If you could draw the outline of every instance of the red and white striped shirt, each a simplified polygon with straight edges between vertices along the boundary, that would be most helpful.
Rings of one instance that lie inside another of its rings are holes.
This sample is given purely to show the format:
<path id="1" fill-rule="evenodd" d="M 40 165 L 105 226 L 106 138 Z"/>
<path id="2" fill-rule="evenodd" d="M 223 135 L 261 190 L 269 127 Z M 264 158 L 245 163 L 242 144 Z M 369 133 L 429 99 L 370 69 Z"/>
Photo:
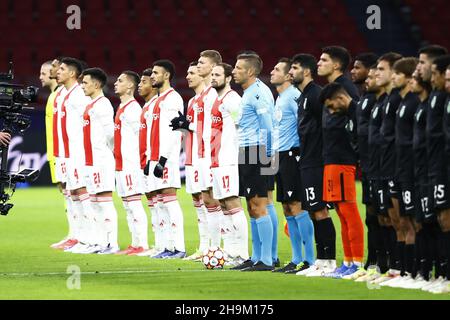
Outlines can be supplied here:
<path id="1" fill-rule="evenodd" d="M 144 106 L 142 110 L 140 120 L 139 143 L 140 160 L 141 168 L 144 169 L 146 165 L 150 158 L 150 136 L 147 132 L 151 132 L 152 124 L 153 120 L 152 115 L 154 106 L 154 102 L 158 99 L 158 96 L 153 96 Z"/>
<path id="2" fill-rule="evenodd" d="M 53 115 L 53 154 L 55 157 L 59 157 L 59 148 L 60 150 L 59 141 L 59 132 L 58 128 L 60 127 L 60 104 L 58 104 L 59 100 L 61 100 L 60 97 L 65 94 L 65 88 L 66 87 L 62 86 L 57 90 L 54 102 Z"/>
<path id="3" fill-rule="evenodd" d="M 241 98 L 234 90 L 230 90 L 221 97 L 217 97 L 213 105 L 211 112 L 211 137 L 210 141 L 211 151 L 211 167 L 215 168 L 216 167 L 232 165 L 238 165 L 238 158 L 239 146 L 236 125 L 237 117 L 240 106 Z"/>
<path id="4" fill-rule="evenodd" d="M 114 135 L 114 111 L 110 101 L 106 97 L 102 95 L 93 100 L 86 108 L 83 116 L 84 120 L 83 132 L 84 134 L 84 146 L 87 166 L 97 166 L 105 163 L 114 161 L 113 151 Z"/>
<path id="5" fill-rule="evenodd" d="M 141 169 L 140 168 L 139 137 L 140 117 L 142 110 L 138 102 L 134 98 L 128 102 L 120 105 L 115 117 L 114 128 L 114 153 L 116 165 L 116 171 L 133 171 Z"/>
<path id="6" fill-rule="evenodd" d="M 172 119 L 179 116 L 178 112 L 183 112 L 184 107 L 182 97 L 172 88 L 170 88 L 161 94 L 155 102 L 152 114 L 152 121 L 150 137 L 150 161 L 159 161 L 159 157 L 164 157 L 170 162 L 179 163 L 179 159 L 181 146 L 181 132 L 172 130 L 170 126 Z"/>

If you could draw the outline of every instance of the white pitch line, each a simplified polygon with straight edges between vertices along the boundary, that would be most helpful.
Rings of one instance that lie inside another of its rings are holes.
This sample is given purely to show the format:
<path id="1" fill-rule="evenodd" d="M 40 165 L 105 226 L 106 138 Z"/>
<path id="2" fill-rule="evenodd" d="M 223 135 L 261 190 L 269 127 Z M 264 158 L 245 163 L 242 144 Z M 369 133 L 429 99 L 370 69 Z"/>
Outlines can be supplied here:
<path id="1" fill-rule="evenodd" d="M 183 272 L 187 273 L 206 272 L 212 272 L 209 270 L 166 270 L 168 271 L 160 270 L 120 270 L 116 271 L 109 271 L 87 272 L 81 272 L 80 275 L 90 275 L 113 274 L 135 274 L 156 273 L 174 273 Z M 38 273 L 0 273 L 0 277 L 19 277 L 42 276 L 58 276 L 72 274 L 72 272 L 60 272 Z M 222 272 L 227 271 L 231 271 L 229 270 L 216 270 Z"/>

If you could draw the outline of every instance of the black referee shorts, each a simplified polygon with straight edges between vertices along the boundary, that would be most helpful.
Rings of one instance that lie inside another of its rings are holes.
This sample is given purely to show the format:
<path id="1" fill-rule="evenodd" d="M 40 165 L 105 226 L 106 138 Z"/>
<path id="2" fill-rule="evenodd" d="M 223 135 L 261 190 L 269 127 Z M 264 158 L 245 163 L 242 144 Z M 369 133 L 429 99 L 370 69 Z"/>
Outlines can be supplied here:
<path id="1" fill-rule="evenodd" d="M 286 202 L 297 201 L 302 202 L 302 189 L 300 169 L 299 165 L 300 159 L 300 153 L 299 148 L 295 148 L 289 151 L 284 151 L 279 153 L 279 168 L 278 172 L 275 177 L 277 184 L 277 201 L 285 203 Z"/>
<path id="2" fill-rule="evenodd" d="M 268 159 L 262 159 L 261 155 L 265 155 L 265 151 L 259 147 L 255 146 L 256 147 L 250 147 L 240 148 L 239 153 L 239 196 L 244 197 L 248 199 L 256 196 L 263 197 L 268 197 L 269 183 L 269 176 L 264 169 L 270 167 L 270 162 L 266 164 L 264 162 Z"/>

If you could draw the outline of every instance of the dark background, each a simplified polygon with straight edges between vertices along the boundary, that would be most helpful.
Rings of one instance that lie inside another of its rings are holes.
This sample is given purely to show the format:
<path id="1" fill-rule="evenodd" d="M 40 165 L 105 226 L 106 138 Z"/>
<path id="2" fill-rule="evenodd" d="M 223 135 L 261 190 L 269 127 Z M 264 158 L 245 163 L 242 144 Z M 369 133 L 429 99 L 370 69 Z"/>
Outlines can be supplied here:
<path id="1" fill-rule="evenodd" d="M 191 94 L 184 78 L 188 64 L 197 59 L 200 51 L 207 49 L 215 49 L 221 52 L 224 61 L 233 65 L 237 53 L 243 50 L 253 50 L 260 54 L 264 62 L 262 78 L 267 84 L 269 74 L 278 59 L 285 56 L 290 57 L 299 52 L 310 53 L 319 58 L 322 47 L 329 45 L 342 45 L 349 49 L 353 56 L 359 53 L 370 51 L 380 54 L 390 51 L 396 51 L 405 55 L 417 55 L 417 51 L 422 45 L 434 43 L 450 47 L 450 37 L 448 33 L 450 2 L 445 0 L 394 0 L 390 1 L 346 0 L 319 0 L 311 1 L 289 0 L 163 0 L 0 0 L 0 71 L 7 71 L 9 61 L 14 61 L 15 83 L 39 86 L 39 71 L 42 63 L 57 56 L 73 56 L 86 61 L 89 65 L 103 68 L 110 75 L 107 93 L 117 105 L 117 100 L 112 94 L 112 85 L 122 70 L 132 70 L 140 73 L 154 61 L 163 58 L 172 60 L 177 67 L 176 88 L 187 101 Z M 15 172 L 20 162 L 25 167 L 39 168 L 45 156 L 45 140 L 44 109 L 48 93 L 45 89 L 40 91 L 39 102 L 32 113 L 33 126 L 26 132 L 22 144 L 16 136 L 12 147 L 10 169 Z M 69 15 L 65 12 L 70 5 L 78 5 L 81 9 L 81 30 L 70 30 L 65 26 Z M 381 8 L 381 30 L 368 30 L 366 23 L 370 15 L 366 13 L 367 7 L 374 4 Z M 48 168 L 46 164 L 37 184 L 49 184 Z M 23 153 L 22 161 L 17 160 L 19 150 Z"/>

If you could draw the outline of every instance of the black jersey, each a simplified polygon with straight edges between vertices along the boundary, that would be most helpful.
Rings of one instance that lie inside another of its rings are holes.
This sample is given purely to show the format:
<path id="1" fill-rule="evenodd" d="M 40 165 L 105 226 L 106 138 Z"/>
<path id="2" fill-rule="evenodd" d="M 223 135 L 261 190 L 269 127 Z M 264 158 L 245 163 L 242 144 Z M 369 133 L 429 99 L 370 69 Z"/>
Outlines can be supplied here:
<path id="1" fill-rule="evenodd" d="M 417 184 L 421 185 L 425 185 L 428 180 L 428 172 L 427 165 L 428 167 L 427 154 L 426 125 L 428 105 L 428 99 L 419 103 L 414 117 L 413 140 L 414 162 L 414 177 Z"/>
<path id="2" fill-rule="evenodd" d="M 383 107 L 386 102 L 387 98 L 387 94 L 385 93 L 379 97 L 372 108 L 368 128 L 368 141 L 369 157 L 368 178 L 371 180 L 375 180 L 379 178 L 380 160 L 380 149 L 382 141 L 380 130 L 382 122 L 382 117 Z"/>
<path id="3" fill-rule="evenodd" d="M 342 75 L 337 78 L 336 78 L 334 82 L 341 84 L 353 100 L 354 101 L 356 102 L 360 100 L 360 98 L 358 90 L 354 83 L 349 79 L 343 75 Z"/>
<path id="4" fill-rule="evenodd" d="M 420 100 L 416 93 L 408 92 L 402 100 L 397 111 L 395 126 L 396 165 L 396 171 L 395 175 L 399 182 L 414 182 L 414 165 L 413 136 L 414 118 L 417 108 L 420 103 Z"/>
<path id="5" fill-rule="evenodd" d="M 363 173 L 367 173 L 369 169 L 369 157 L 368 140 L 369 124 L 371 113 L 372 108 L 376 101 L 376 96 L 372 93 L 366 93 L 360 100 L 357 105 L 356 112 L 357 126 L 358 146 L 358 150 L 361 170 Z"/>
<path id="6" fill-rule="evenodd" d="M 431 159 L 428 163 L 428 171 L 429 177 L 435 178 L 440 176 L 446 171 L 445 150 L 445 142 L 443 126 L 444 107 L 447 96 L 445 91 L 439 91 L 435 90 L 431 92 L 428 101 L 429 105 L 428 106 L 426 131 L 428 159 Z"/>
<path id="7" fill-rule="evenodd" d="M 395 123 L 396 113 L 401 100 L 402 100 L 398 89 L 393 89 L 389 95 L 387 100 L 383 108 L 383 118 L 380 130 L 382 139 L 381 147 L 380 170 L 380 176 L 382 180 L 394 179 L 395 173 L 395 162 L 396 158 L 395 151 Z"/>
<path id="8" fill-rule="evenodd" d="M 298 101 L 298 131 L 300 139 L 300 152 L 301 160 L 300 164 L 301 168 L 308 168 L 312 167 L 323 166 L 322 145 L 322 127 L 323 105 L 319 102 L 319 98 L 321 91 L 321 87 L 313 82 L 310 82 L 304 89 Z"/>
<path id="9" fill-rule="evenodd" d="M 450 162 L 450 96 L 449 94 L 446 102 L 445 105 L 444 115 L 443 120 L 444 118 L 443 126 L 445 135 L 446 145 L 446 149 L 445 147 L 446 153 L 446 161 L 448 165 Z M 447 179 L 450 179 L 450 176 L 448 176 Z"/>
<path id="10" fill-rule="evenodd" d="M 324 164 L 356 165 L 358 160 L 356 148 L 355 149 L 357 139 L 356 132 L 356 103 L 352 100 L 347 111 L 336 113 L 330 113 L 328 109 L 324 109 L 322 126 L 323 130 L 323 152 Z"/>

